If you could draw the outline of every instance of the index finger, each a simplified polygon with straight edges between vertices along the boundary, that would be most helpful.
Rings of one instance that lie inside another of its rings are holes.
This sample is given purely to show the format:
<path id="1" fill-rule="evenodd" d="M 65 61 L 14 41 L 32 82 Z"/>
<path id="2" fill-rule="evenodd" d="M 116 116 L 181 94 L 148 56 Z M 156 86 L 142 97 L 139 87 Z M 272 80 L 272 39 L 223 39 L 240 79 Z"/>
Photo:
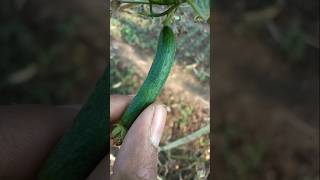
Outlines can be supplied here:
<path id="1" fill-rule="evenodd" d="M 134 96 L 122 95 L 111 95 L 110 98 L 110 122 L 113 123 L 114 123 L 120 119 L 122 114 L 123 114 L 127 107 L 131 101 L 133 97 Z"/>

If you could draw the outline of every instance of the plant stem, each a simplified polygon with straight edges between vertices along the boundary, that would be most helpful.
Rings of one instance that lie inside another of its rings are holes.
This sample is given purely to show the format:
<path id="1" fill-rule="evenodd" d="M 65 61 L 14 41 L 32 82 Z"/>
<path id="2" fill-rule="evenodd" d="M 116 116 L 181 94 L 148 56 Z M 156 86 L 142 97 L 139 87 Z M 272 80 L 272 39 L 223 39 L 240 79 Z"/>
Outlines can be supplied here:
<path id="1" fill-rule="evenodd" d="M 171 10 L 167 15 L 167 16 L 164 21 L 163 24 L 167 26 L 170 26 L 173 21 L 172 21 L 174 14 L 177 9 L 177 7 L 180 5 L 178 4 L 176 5 L 174 5 L 174 9 Z"/>
<path id="2" fill-rule="evenodd" d="M 209 124 L 204 127 L 184 137 L 170 143 L 164 146 L 160 147 L 160 151 L 166 151 L 177 147 L 188 143 L 202 136 L 210 133 L 210 124 Z"/>
<path id="3" fill-rule="evenodd" d="M 162 4 L 157 2 L 153 2 L 149 3 L 151 2 L 141 1 L 132 1 L 128 0 L 130 1 L 124 0 L 118 2 L 122 3 L 126 3 L 137 4 L 150 4 L 161 5 L 165 5 L 167 4 Z"/>
<path id="4" fill-rule="evenodd" d="M 203 18 L 203 13 L 201 11 L 198 7 L 199 6 L 196 6 L 192 0 L 187 0 L 187 1 L 196 13 L 197 14 L 203 19 L 204 17 Z"/>
<path id="5" fill-rule="evenodd" d="M 123 3 L 136 4 L 151 4 L 149 2 L 141 1 L 120 1 L 118 2 Z"/>
<path id="6" fill-rule="evenodd" d="M 149 14 L 146 16 L 155 17 L 160 17 L 168 14 L 178 6 L 176 5 L 172 5 L 170 8 L 165 11 L 161 13 L 155 13 Z"/>

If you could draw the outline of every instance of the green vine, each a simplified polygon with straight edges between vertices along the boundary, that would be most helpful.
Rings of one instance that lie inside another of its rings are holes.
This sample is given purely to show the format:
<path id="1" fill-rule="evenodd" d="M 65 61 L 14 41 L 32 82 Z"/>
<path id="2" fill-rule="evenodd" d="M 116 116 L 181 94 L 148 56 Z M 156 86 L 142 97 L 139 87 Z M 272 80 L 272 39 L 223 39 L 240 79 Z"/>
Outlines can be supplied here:
<path id="1" fill-rule="evenodd" d="M 145 5 L 149 5 L 150 12 L 148 13 L 136 13 L 143 16 L 152 17 L 159 17 L 166 16 L 166 17 L 163 22 L 164 25 L 169 25 L 173 23 L 173 20 L 174 14 L 177 10 L 178 8 L 181 4 L 186 2 L 186 0 L 157 0 L 141 1 L 123 0 L 121 1 L 117 1 L 121 4 L 123 3 L 130 4 Z M 159 13 L 154 13 L 153 10 L 153 6 L 156 5 L 164 5 L 169 7 L 164 11 Z"/>

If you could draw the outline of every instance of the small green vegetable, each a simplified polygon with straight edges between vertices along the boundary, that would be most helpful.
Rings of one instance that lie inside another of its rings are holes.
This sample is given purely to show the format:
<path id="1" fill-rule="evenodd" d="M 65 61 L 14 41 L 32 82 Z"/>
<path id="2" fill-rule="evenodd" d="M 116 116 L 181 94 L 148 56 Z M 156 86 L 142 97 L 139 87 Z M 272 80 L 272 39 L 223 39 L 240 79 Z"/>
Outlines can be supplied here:
<path id="1" fill-rule="evenodd" d="M 169 26 L 164 26 L 160 34 L 156 55 L 153 62 L 149 72 L 144 82 L 138 91 L 136 95 L 126 110 L 121 119 L 112 132 L 112 137 L 116 144 L 121 144 L 128 130 L 139 115 L 147 106 L 154 102 L 159 94 L 170 72 L 173 65 L 176 48 L 175 36 L 172 30 Z"/>
<path id="2" fill-rule="evenodd" d="M 87 102 L 82 108 L 76 117 L 72 128 L 67 132 L 56 146 L 49 156 L 38 176 L 38 180 L 78 180 L 85 179 L 101 160 L 107 153 L 109 149 L 109 91 L 109 76 L 107 76 L 108 68 L 107 68 L 99 81 L 97 82 L 96 87 Z"/>

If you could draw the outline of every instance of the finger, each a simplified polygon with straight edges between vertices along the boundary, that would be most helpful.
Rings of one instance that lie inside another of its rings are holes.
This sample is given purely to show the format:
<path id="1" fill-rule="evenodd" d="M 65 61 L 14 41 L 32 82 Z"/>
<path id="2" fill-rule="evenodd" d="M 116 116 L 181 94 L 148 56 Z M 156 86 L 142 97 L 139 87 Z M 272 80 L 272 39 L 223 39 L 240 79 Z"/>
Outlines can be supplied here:
<path id="1" fill-rule="evenodd" d="M 111 178 L 112 180 L 125 179 L 133 179 L 131 180 L 140 179 L 156 179 L 157 173 L 158 147 L 161 138 L 165 123 L 166 117 L 166 110 L 164 105 L 153 104 L 144 110 L 134 123 L 128 132 L 120 149 L 116 160 L 114 166 L 113 171 L 114 173 Z"/>
<path id="2" fill-rule="evenodd" d="M 111 95 L 110 98 L 110 119 L 111 123 L 113 123 L 121 118 L 121 116 L 127 107 L 131 100 L 132 100 L 133 96 L 119 95 Z"/>
<path id="3" fill-rule="evenodd" d="M 44 160 L 45 160 L 49 152 L 66 130 L 72 126 L 73 120 L 78 111 L 72 108 L 61 108 L 49 106 L 21 105 L 19 106 L 8 106 L 0 107 L 0 160 L 0 179 L 35 179 L 34 176 Z"/>

